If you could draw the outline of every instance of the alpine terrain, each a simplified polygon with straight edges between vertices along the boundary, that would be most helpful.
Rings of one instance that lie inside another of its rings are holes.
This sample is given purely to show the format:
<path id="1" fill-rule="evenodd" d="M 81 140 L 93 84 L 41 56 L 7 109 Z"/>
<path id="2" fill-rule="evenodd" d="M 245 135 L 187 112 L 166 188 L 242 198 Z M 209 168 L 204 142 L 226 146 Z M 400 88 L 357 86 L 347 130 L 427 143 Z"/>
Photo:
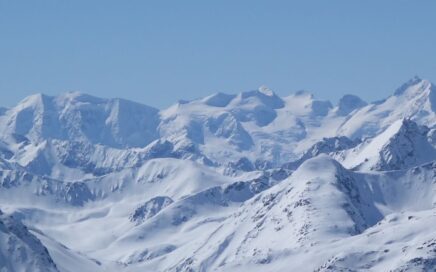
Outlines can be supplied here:
<path id="1" fill-rule="evenodd" d="M 0 271 L 70 272 L 123 271 L 371 271 L 436 271 L 436 117 L 436 85 L 415 76 L 383 100 L 369 103 L 353 95 L 344 95 L 336 105 L 318 99 L 303 90 L 282 98 L 266 87 L 237 94 L 218 93 L 191 101 L 181 101 L 164 110 L 121 99 L 105 99 L 74 92 L 54 97 L 41 94 L 29 96 L 11 108 L 0 108 Z"/>

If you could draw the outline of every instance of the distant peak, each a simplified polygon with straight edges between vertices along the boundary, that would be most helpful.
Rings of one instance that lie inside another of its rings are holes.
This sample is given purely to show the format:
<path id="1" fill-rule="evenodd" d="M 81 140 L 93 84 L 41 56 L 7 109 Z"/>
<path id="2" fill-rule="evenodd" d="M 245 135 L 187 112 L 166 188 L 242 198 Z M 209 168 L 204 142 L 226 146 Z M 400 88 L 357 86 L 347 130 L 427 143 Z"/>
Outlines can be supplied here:
<path id="1" fill-rule="evenodd" d="M 39 100 L 44 99 L 42 98 L 48 96 L 42 93 L 36 93 L 31 95 L 30 95 L 24 98 L 23 101 L 32 101 Z"/>
<path id="2" fill-rule="evenodd" d="M 261 87 L 257 90 L 253 90 L 240 93 L 238 96 L 240 100 L 243 100 L 255 98 L 260 102 L 272 108 L 282 108 L 284 105 L 284 101 L 271 90 L 266 87 Z"/>
<path id="3" fill-rule="evenodd" d="M 81 92 L 77 91 L 68 91 L 64 93 L 64 96 L 69 97 L 75 97 L 83 95 Z"/>
<path id="4" fill-rule="evenodd" d="M 77 91 L 68 91 L 56 97 L 58 101 L 72 102 L 89 103 L 94 104 L 98 104 L 106 101 L 106 99 L 101 98 L 90 95 Z"/>
<path id="5" fill-rule="evenodd" d="M 356 109 L 363 107 L 367 105 L 367 103 L 357 96 L 348 94 L 346 94 L 339 100 L 337 112 L 341 115 L 346 115 L 350 113 Z"/>
<path id="6" fill-rule="evenodd" d="M 45 99 L 49 98 L 50 97 L 42 93 L 38 93 L 28 96 L 22 100 L 18 103 L 18 107 L 30 107 L 28 106 L 34 107 L 39 105 L 43 105 Z"/>
<path id="7" fill-rule="evenodd" d="M 300 90 L 296 92 L 295 91 L 294 96 L 306 96 L 311 98 L 312 100 L 314 97 L 314 95 L 308 91 L 306 90 Z"/>
<path id="8" fill-rule="evenodd" d="M 412 120 L 408 118 L 403 118 L 394 122 L 380 134 L 373 139 L 379 138 L 377 139 L 384 139 L 384 141 L 389 141 L 394 138 L 399 136 L 399 135 L 422 134 L 426 133 L 428 129 L 426 126 L 420 126 L 415 122 Z"/>
<path id="9" fill-rule="evenodd" d="M 397 96 L 404 94 L 408 89 L 412 87 L 422 83 L 427 84 L 429 84 L 429 81 L 421 79 L 419 76 L 415 76 L 413 77 L 403 84 L 397 89 L 395 90 L 394 95 Z M 418 88 L 419 91 L 422 88 Z"/>
<path id="10" fill-rule="evenodd" d="M 418 82 L 422 81 L 422 78 L 421 78 L 417 75 L 413 76 L 409 81 L 414 81 Z"/>
<path id="11" fill-rule="evenodd" d="M 69 91 L 57 96 L 60 97 L 61 97 L 65 99 L 74 100 L 81 100 L 90 98 L 94 99 L 98 98 L 91 95 L 78 91 Z"/>
<path id="12" fill-rule="evenodd" d="M 271 89 L 264 85 L 263 85 L 258 88 L 259 92 L 265 95 L 270 96 L 275 96 L 275 94 Z"/>
<path id="13" fill-rule="evenodd" d="M 232 99 L 236 97 L 236 95 L 232 95 L 219 92 L 202 99 L 204 103 L 210 106 L 219 107 L 225 107 L 230 103 Z"/>
<path id="14" fill-rule="evenodd" d="M 429 129 L 425 126 L 421 126 L 419 125 L 414 121 L 408 118 L 402 118 L 400 122 L 401 122 L 401 126 L 399 130 L 399 132 L 403 132 L 418 131 L 426 131 Z"/>

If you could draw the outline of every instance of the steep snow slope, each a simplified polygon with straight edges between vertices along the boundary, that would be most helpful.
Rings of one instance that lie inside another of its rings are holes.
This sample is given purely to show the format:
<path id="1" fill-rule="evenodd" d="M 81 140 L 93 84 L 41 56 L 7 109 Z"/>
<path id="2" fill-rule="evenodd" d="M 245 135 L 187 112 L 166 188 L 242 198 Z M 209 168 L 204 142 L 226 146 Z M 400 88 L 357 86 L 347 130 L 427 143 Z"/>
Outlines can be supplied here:
<path id="1" fill-rule="evenodd" d="M 405 118 L 413 120 L 422 125 L 433 127 L 436 123 L 436 117 L 435 113 L 436 107 L 436 91 L 434 86 L 431 82 L 415 77 L 396 90 L 393 95 L 384 100 L 367 105 L 350 116 L 344 124 L 339 128 L 338 132 L 346 136 L 353 137 L 362 137 L 373 136 L 385 129 L 391 124 L 397 120 Z"/>
<path id="2" fill-rule="evenodd" d="M 59 271 L 68 272 L 76 272 L 74 271 L 88 272 L 103 271 L 107 269 L 114 271 L 121 268 L 115 264 L 105 265 L 101 264 L 99 261 L 91 259 L 80 253 L 74 251 L 47 236 L 43 233 L 37 230 L 31 230 L 31 233 L 34 235 L 44 244 L 57 267 Z M 47 271 L 45 268 L 43 271 Z M 36 271 L 35 269 L 30 271 Z"/>
<path id="3" fill-rule="evenodd" d="M 157 261 L 142 260 L 141 268 L 156 269 L 166 271 L 244 271 L 248 269 L 256 271 L 337 271 L 340 267 L 351 270 L 386 271 L 411 266 L 431 268 L 434 264 L 434 257 L 427 245 L 431 244 L 432 232 L 423 230 L 434 223 L 436 219 L 433 209 L 435 201 L 436 164 L 432 163 L 406 172 L 392 172 L 388 174 L 374 174 L 354 173 L 345 169 L 338 163 L 325 155 L 307 161 L 288 179 L 244 203 L 234 214 L 227 216 L 224 220 L 209 216 L 208 222 L 214 222 L 215 228 L 197 229 L 198 233 L 189 235 L 189 240 L 184 242 L 185 250 L 168 252 Z M 425 235 L 420 236 L 419 231 L 424 231 Z M 149 233 L 144 230 L 143 235 Z"/>
<path id="4" fill-rule="evenodd" d="M 367 138 L 362 142 L 359 140 L 352 140 L 344 136 L 325 138 L 315 144 L 311 147 L 297 160 L 284 164 L 283 167 L 287 169 L 295 169 L 305 161 L 320 154 L 328 154 L 339 161 L 347 168 L 363 171 L 375 170 L 384 171 L 406 169 L 434 160 L 436 157 L 436 151 L 434 137 L 434 130 L 430 130 L 425 126 L 420 126 L 413 121 L 406 119 L 400 119 L 387 128 L 380 134 L 371 138 Z"/>
<path id="5" fill-rule="evenodd" d="M 17 220 L 7 215 L 0 211 L 0 271 L 26 271 L 45 272 L 58 271 L 57 267 L 46 248 L 27 228 L 27 227 Z"/>
<path id="6" fill-rule="evenodd" d="M 16 170 L 1 170 L 0 205 L 26 220 L 26 222 L 44 231 L 46 235 L 62 243 L 75 250 L 86 252 L 104 248 L 116 237 L 120 236 L 136 224 L 129 222 L 129 217 L 135 214 L 139 216 L 143 215 L 141 222 L 147 219 L 142 212 L 136 213 L 139 209 L 143 211 L 147 210 L 151 203 L 155 203 L 158 196 L 164 199 L 170 199 L 177 202 L 217 186 L 230 187 L 237 182 L 253 180 L 265 175 L 277 177 L 282 177 L 281 173 L 269 172 L 264 174 L 259 171 L 233 177 L 223 176 L 212 169 L 190 161 L 175 159 L 154 159 L 146 162 L 140 167 L 122 169 L 122 171 L 83 181 L 65 182 L 37 176 Z M 233 197 L 244 199 L 251 197 L 254 193 L 242 193 L 245 187 L 240 185 L 241 194 Z M 77 239 L 77 235 L 83 235 L 91 230 L 95 231 L 92 239 Z M 109 223 L 114 227 L 113 232 L 103 232 L 97 231 Z M 152 213 L 146 213 L 151 217 L 169 205 L 165 204 L 155 208 Z M 266 178 L 266 185 L 261 186 L 268 186 L 269 178 Z M 17 196 L 22 198 L 17 202 Z"/>
<path id="7" fill-rule="evenodd" d="M 111 257 L 124 263 L 143 265 L 149 265 L 149 261 L 156 262 L 155 258 L 162 257 L 170 253 L 175 254 L 185 254 L 192 251 L 191 242 L 199 237 L 206 238 L 209 232 L 214 231 L 215 226 L 221 222 L 235 210 L 240 204 L 249 199 L 280 181 L 275 179 L 269 175 L 264 175 L 251 180 L 235 182 L 229 185 L 213 187 L 171 203 L 164 209 L 158 212 L 154 215 L 142 221 L 140 224 L 136 223 L 136 227 L 130 229 L 121 236 L 108 247 L 100 252 L 98 256 L 106 256 L 111 255 Z M 165 241 L 166 250 L 161 252 L 162 237 L 165 236 Z M 112 250 L 115 248 L 123 249 L 119 251 Z M 147 247 L 143 248 L 146 243 Z"/>
<path id="8" fill-rule="evenodd" d="M 300 166 L 303 162 L 309 159 L 317 156 L 323 154 L 342 153 L 339 151 L 347 150 L 352 148 L 359 144 L 359 140 L 352 140 L 344 136 L 340 136 L 338 137 L 324 138 L 320 141 L 316 143 L 305 152 L 298 160 L 287 163 L 282 166 L 285 168 L 294 170 Z"/>
<path id="9" fill-rule="evenodd" d="M 405 119 L 397 121 L 390 126 L 381 134 L 373 138 L 368 140 L 352 149 L 341 152 L 335 155 L 347 168 L 355 168 L 361 170 L 394 170 L 405 169 L 431 161 L 436 158 L 436 150 L 429 140 L 427 135 L 429 131 L 427 127 L 420 127 L 415 122 Z"/>
<path id="10" fill-rule="evenodd" d="M 228 239 L 225 250 L 215 257 L 212 267 L 219 268 L 220 264 L 230 267 L 240 264 L 250 264 L 265 265 L 272 262 L 282 254 L 287 255 L 301 247 L 310 247 L 322 241 L 343 238 L 360 233 L 369 226 L 374 224 L 382 217 L 375 206 L 374 207 L 368 198 L 369 194 L 358 194 L 369 190 L 364 186 L 359 184 L 336 162 L 325 155 L 305 162 L 290 178 L 248 202 L 236 212 L 234 217 L 229 217 L 211 238 L 218 244 Z M 214 252 L 212 247 L 208 251 L 204 249 L 200 255 L 190 256 L 194 261 L 192 267 L 201 266 L 201 260 Z"/>

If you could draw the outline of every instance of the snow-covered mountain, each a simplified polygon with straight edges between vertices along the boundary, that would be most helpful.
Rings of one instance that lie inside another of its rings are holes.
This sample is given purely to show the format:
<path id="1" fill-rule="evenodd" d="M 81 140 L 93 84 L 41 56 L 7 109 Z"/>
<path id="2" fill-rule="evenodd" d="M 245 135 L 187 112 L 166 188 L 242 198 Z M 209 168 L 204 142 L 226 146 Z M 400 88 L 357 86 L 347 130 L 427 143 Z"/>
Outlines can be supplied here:
<path id="1" fill-rule="evenodd" d="M 232 214 L 207 232 L 207 244 L 201 244 L 202 238 L 187 242 L 184 246 L 193 254 L 181 255 L 175 251 L 162 260 L 166 266 L 196 271 L 208 270 L 229 271 L 244 271 L 248 267 L 262 271 L 358 271 L 367 269 L 374 271 L 386 271 L 399 269 L 404 266 L 425 266 L 430 272 L 434 265 L 434 245 L 427 247 L 422 245 L 430 243 L 434 231 L 425 231 L 421 237 L 418 230 L 436 219 L 433 210 L 434 200 L 435 163 L 406 171 L 386 174 L 372 173 L 356 173 L 345 169 L 336 161 L 325 155 L 304 162 L 293 175 L 272 188 L 247 201 Z M 190 238 L 200 235 L 189 234 Z M 413 229 L 422 223 L 418 229 Z"/>
<path id="2" fill-rule="evenodd" d="M 384 131 L 378 135 L 372 138 L 367 140 L 353 149 L 349 149 L 339 153 L 338 159 L 343 163 L 345 167 L 354 168 L 361 170 L 377 170 L 382 171 L 406 169 L 432 161 L 436 156 L 436 150 L 429 140 L 429 129 L 424 126 L 418 126 L 415 122 L 405 119 L 395 121 L 395 122 Z"/>
<path id="3" fill-rule="evenodd" d="M 1 210 L 0 213 L 0 271 L 41 271 L 59 271 L 56 266 L 47 249 L 28 229 L 27 227 L 13 217 L 5 215 Z"/>
<path id="4" fill-rule="evenodd" d="M 435 126 L 436 96 L 436 86 L 427 80 L 423 80 L 417 77 L 414 77 L 396 90 L 394 94 L 386 99 L 369 104 L 350 116 L 345 123 L 341 125 L 338 131 L 341 134 L 351 137 L 364 137 L 373 136 L 386 128 L 391 124 L 397 120 L 403 118 L 411 119 L 415 121 L 419 124 L 431 127 Z"/>
<path id="5" fill-rule="evenodd" d="M 74 92 L 54 97 L 38 94 L 24 99 L 14 107 L 0 109 L 0 261 L 0 271 L 248 271 L 436 271 L 436 234 L 431 228 L 436 222 L 436 86 L 415 76 L 384 100 L 368 103 L 353 95 L 344 95 L 336 105 L 318 99 L 303 90 L 282 98 L 266 87 L 237 94 L 218 93 L 190 101 L 182 101 L 162 110 L 121 99 L 104 99 Z"/>

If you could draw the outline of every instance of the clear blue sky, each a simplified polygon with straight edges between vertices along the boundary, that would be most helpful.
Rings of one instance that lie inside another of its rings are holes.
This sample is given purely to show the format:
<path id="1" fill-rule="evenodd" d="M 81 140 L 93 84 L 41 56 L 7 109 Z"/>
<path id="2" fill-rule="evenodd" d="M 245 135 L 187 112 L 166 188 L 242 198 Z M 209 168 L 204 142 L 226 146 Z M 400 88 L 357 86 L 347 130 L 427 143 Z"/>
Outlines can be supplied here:
<path id="1" fill-rule="evenodd" d="M 436 82 L 436 0 L 381 0 L 260 1 L 252 0 L 186 1 L 77 1 L 58 0 L 44 1 L 0 0 L 0 105 L 10 106 L 32 93 L 56 94 L 67 91 L 79 91 L 103 97 L 121 97 L 158 107 L 165 107 L 180 99 L 193 99 L 219 91 L 231 93 L 252 89 L 264 84 L 283 96 L 302 89 L 309 90 L 320 98 L 335 101 L 344 93 L 354 93 L 369 101 L 388 96 L 399 85 L 416 74 Z"/>

